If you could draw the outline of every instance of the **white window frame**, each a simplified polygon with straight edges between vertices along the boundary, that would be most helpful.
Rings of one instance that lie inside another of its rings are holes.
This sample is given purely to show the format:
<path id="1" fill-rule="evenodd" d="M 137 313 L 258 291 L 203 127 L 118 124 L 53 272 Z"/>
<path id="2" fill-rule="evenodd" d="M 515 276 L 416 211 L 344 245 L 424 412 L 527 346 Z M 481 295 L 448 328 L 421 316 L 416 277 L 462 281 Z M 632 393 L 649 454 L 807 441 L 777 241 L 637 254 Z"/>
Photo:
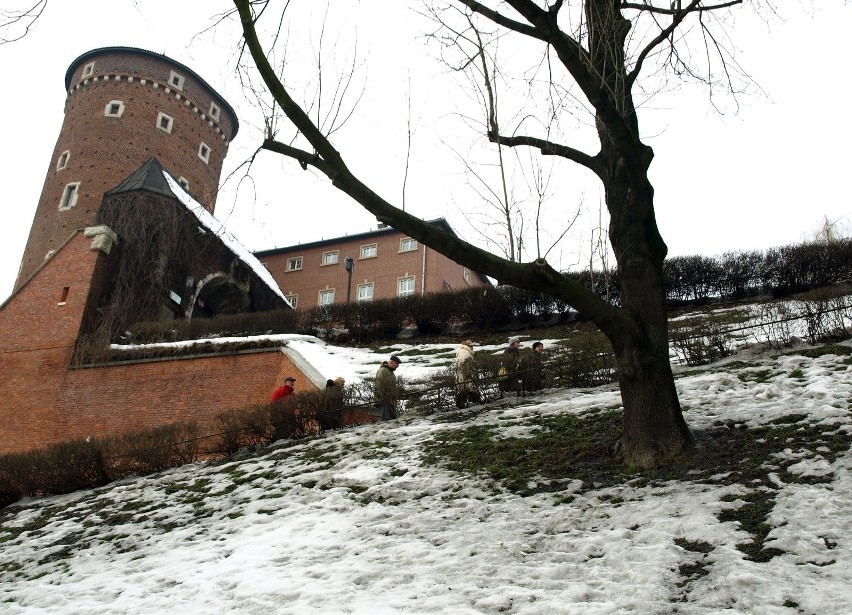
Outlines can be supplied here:
<path id="1" fill-rule="evenodd" d="M 321 266 L 325 266 L 334 265 L 338 264 L 339 260 L 339 250 L 335 250 L 329 251 L 323 253 L 321 260 Z"/>
<path id="2" fill-rule="evenodd" d="M 95 64 L 94 60 L 84 66 L 80 77 L 84 79 L 92 76 L 94 72 Z"/>
<path id="3" fill-rule="evenodd" d="M 367 244 L 360 246 L 360 259 L 375 258 L 377 257 L 377 243 L 373 243 L 371 244 Z M 371 254 L 368 252 L 372 252 Z"/>
<path id="4" fill-rule="evenodd" d="M 335 288 L 327 288 L 319 291 L 318 296 L 318 305 L 321 306 L 332 305 L 335 301 Z M 330 296 L 330 302 L 328 299 Z"/>
<path id="5" fill-rule="evenodd" d="M 203 142 L 201 142 L 199 146 L 198 153 L 198 157 L 206 164 L 208 164 L 210 158 L 211 150 L 210 146 Z"/>
<path id="6" fill-rule="evenodd" d="M 104 116 L 109 117 L 115 117 L 119 118 L 123 115 L 125 108 L 123 101 L 117 100 L 111 100 L 105 107 L 104 112 Z M 117 107 L 117 110 L 114 110 L 114 107 Z"/>
<path id="7" fill-rule="evenodd" d="M 181 176 L 180 176 L 177 181 L 180 186 L 188 193 L 189 191 L 189 182 L 185 177 Z"/>
<path id="8" fill-rule="evenodd" d="M 407 252 L 416 251 L 418 247 L 417 241 L 409 236 L 404 238 L 400 239 L 400 245 L 399 252 Z"/>
<path id="9" fill-rule="evenodd" d="M 291 294 L 289 295 L 285 295 L 285 300 L 287 300 L 294 309 L 298 307 L 298 294 Z"/>
<path id="10" fill-rule="evenodd" d="M 406 276 L 398 278 L 397 283 L 397 297 L 411 296 L 415 294 L 416 287 L 415 280 L 415 276 Z M 408 286 L 410 281 L 410 289 L 407 288 L 403 291 L 403 284 Z"/>
<path id="11" fill-rule="evenodd" d="M 69 210 L 75 206 L 77 202 L 80 190 L 79 191 L 80 182 L 73 182 L 66 184 L 59 204 L 59 211 L 65 211 Z"/>
<path id="12" fill-rule="evenodd" d="M 221 112 L 220 108 L 215 102 L 211 101 L 209 111 L 209 116 L 213 118 L 214 120 L 218 121 L 220 118 Z"/>
<path id="13" fill-rule="evenodd" d="M 297 271 L 302 269 L 303 257 L 299 256 L 300 257 L 291 257 L 287 259 L 286 271 Z"/>
<path id="14" fill-rule="evenodd" d="M 471 272 L 468 268 L 464 267 L 463 270 L 463 277 L 465 282 L 469 285 L 471 284 Z"/>
<path id="15" fill-rule="evenodd" d="M 168 83 L 170 88 L 171 87 L 182 91 L 184 86 L 185 80 L 184 76 L 174 71 L 171 71 Z"/>
<path id="16" fill-rule="evenodd" d="M 171 134 L 174 122 L 174 118 L 162 112 L 161 111 L 158 115 L 156 124 L 157 128 L 169 134 Z"/>
<path id="17" fill-rule="evenodd" d="M 372 301 L 374 297 L 374 282 L 365 282 L 357 286 L 357 301 L 360 302 Z"/>
<path id="18" fill-rule="evenodd" d="M 60 155 L 57 161 L 56 171 L 62 170 L 66 168 L 69 160 L 70 160 L 70 150 L 64 150 Z"/>

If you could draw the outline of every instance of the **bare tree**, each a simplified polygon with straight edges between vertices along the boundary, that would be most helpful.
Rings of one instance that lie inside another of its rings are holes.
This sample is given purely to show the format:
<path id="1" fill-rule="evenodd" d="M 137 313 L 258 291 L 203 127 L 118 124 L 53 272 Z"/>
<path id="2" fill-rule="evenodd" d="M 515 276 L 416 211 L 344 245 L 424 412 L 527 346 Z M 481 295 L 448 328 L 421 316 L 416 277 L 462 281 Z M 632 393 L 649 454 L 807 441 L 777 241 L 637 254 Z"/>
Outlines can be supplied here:
<path id="1" fill-rule="evenodd" d="M 32 0 L 25 4 L 24 8 L 18 9 L 6 7 L 0 9 L 0 44 L 14 42 L 23 38 L 27 35 L 45 10 L 47 5 L 47 0 Z"/>
<path id="2" fill-rule="evenodd" d="M 663 264 L 667 248 L 657 228 L 654 209 L 654 191 L 647 175 L 654 153 L 641 139 L 634 95 L 640 75 L 664 80 L 672 75 L 698 78 L 734 93 L 739 70 L 728 52 L 723 21 L 743 0 L 687 0 L 683 2 L 600 0 L 493 0 L 446 0 L 448 6 L 461 7 L 467 19 L 484 19 L 507 36 L 516 37 L 540 54 L 541 64 L 554 88 L 582 100 L 593 115 L 598 150 L 590 153 L 557 140 L 553 118 L 537 124 L 545 129 L 527 132 L 522 124 L 505 134 L 499 125 L 489 126 L 487 138 L 506 147 L 535 149 L 545 156 L 554 156 L 589 170 L 600 180 L 609 216 L 609 238 L 618 269 L 622 304 L 616 308 L 584 287 L 568 279 L 541 258 L 529 263 L 511 262 L 450 235 L 387 202 L 352 173 L 341 154 L 278 77 L 257 34 L 256 20 L 268 2 L 260 0 L 234 0 L 243 30 L 244 42 L 266 87 L 299 134 L 303 146 L 267 139 L 262 147 L 320 171 L 337 187 L 381 220 L 466 266 L 514 286 L 545 291 L 571 304 L 596 323 L 612 343 L 619 368 L 619 381 L 624 409 L 622 448 L 625 463 L 649 468 L 691 447 L 693 440 L 681 412 L 669 359 Z"/>

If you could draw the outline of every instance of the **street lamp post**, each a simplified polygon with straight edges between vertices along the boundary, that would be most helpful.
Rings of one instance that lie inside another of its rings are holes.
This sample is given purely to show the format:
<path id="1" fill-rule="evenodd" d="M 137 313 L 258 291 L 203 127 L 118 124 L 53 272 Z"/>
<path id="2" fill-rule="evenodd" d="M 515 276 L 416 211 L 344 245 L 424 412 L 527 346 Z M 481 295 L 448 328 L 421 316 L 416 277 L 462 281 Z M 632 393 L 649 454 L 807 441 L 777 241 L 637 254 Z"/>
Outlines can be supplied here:
<path id="1" fill-rule="evenodd" d="M 354 269 L 354 261 L 352 257 L 347 256 L 344 260 L 344 266 L 348 274 L 347 295 L 347 305 L 349 305 L 351 297 L 351 286 L 352 276 Z"/>

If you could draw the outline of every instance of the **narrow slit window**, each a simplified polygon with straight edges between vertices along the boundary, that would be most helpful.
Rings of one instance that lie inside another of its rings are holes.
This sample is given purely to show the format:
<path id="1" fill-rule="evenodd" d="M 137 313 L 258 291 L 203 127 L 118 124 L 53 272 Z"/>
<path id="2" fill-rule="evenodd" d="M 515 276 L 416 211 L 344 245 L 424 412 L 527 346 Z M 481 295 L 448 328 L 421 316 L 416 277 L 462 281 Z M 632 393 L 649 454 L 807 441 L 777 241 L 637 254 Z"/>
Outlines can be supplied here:
<path id="1" fill-rule="evenodd" d="M 59 157 L 57 163 L 56 171 L 62 170 L 66 168 L 70 157 L 70 151 L 66 150 L 66 151 L 62 152 Z"/>
<path id="2" fill-rule="evenodd" d="M 220 116 L 220 108 L 215 102 L 211 102 L 209 112 L 210 117 L 217 121 L 219 120 Z"/>
<path id="3" fill-rule="evenodd" d="M 61 305 L 66 305 L 67 299 L 69 293 L 70 287 L 65 286 L 67 287 L 64 287 L 61 293 L 58 305 L 63 306 Z"/>
<path id="4" fill-rule="evenodd" d="M 202 142 L 199 147 L 198 156 L 205 164 L 209 163 L 210 154 L 211 152 L 210 147 L 206 144 Z"/>
<path id="5" fill-rule="evenodd" d="M 80 182 L 73 182 L 75 183 L 70 183 L 65 186 L 60 202 L 59 207 L 60 210 L 69 210 L 75 206 L 78 198 Z"/>

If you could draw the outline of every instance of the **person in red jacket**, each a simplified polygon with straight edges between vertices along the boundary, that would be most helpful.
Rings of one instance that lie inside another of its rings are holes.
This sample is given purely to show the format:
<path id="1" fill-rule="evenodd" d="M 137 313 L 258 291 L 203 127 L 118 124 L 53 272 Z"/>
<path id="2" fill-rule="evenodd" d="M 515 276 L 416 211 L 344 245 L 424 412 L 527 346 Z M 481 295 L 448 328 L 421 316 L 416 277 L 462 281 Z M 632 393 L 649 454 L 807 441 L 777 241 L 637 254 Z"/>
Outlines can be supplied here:
<path id="1" fill-rule="evenodd" d="M 279 387 L 273 392 L 271 400 L 273 402 L 281 400 L 293 394 L 295 382 L 295 378 L 289 375 L 284 381 L 283 385 Z"/>

